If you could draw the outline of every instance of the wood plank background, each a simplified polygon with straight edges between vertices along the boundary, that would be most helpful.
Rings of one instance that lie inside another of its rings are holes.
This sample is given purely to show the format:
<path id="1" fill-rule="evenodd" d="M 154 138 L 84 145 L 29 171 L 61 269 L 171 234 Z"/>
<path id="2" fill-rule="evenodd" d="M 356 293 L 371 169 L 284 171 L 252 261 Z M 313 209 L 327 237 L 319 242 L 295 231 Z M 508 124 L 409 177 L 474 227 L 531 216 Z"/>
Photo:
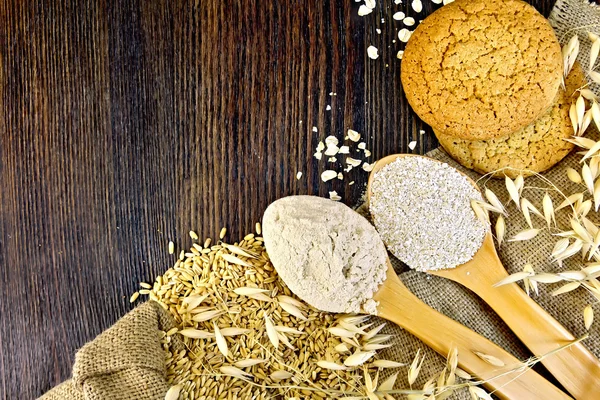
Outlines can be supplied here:
<path id="1" fill-rule="evenodd" d="M 390 0 L 366 17 L 357 16 L 358 3 L 351 0 L 260 1 L 256 0 L 221 1 L 217 0 L 178 1 L 158 0 L 36 1 L 0 0 L 0 283 L 4 289 L 0 301 L 0 398 L 32 399 L 68 377 L 75 351 L 131 309 L 128 299 L 140 281 L 148 281 L 173 263 L 166 249 L 170 239 L 182 246 L 191 245 L 187 232 L 192 228 L 202 236 L 216 236 L 222 226 L 228 227 L 228 240 L 235 240 L 252 230 L 268 203 L 287 194 L 326 194 L 335 189 L 349 205 L 358 202 L 368 174 L 355 169 L 344 179 L 323 184 L 318 177 L 327 164 L 311 157 L 317 142 L 331 133 L 341 138 L 349 127 L 363 133 L 374 160 L 391 153 L 407 152 L 410 140 L 419 142 L 415 152 L 423 153 L 437 146 L 430 130 L 412 113 L 402 93 L 396 52 L 404 47 L 395 36 L 402 25 L 391 17 L 398 10 L 414 16 L 407 2 L 397 6 Z M 381 50 L 378 61 L 366 58 L 366 49 L 371 43 Z M 531 1 L 547 17 L 553 0 Z M 431 0 L 423 0 L 425 10 L 414 17 L 421 19 L 433 10 Z M 301 180 L 294 178 L 298 170 L 304 174 Z"/>

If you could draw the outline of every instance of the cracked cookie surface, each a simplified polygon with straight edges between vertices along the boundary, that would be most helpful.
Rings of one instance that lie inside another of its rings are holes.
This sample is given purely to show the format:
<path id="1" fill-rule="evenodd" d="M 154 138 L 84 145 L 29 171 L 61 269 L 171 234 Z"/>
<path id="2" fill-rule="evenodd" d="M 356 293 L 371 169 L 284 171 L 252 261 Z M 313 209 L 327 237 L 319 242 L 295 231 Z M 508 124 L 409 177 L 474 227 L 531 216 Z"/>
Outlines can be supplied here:
<path id="1" fill-rule="evenodd" d="M 401 65 L 401 78 L 405 94 L 410 104 L 419 117 L 435 129 L 449 135 L 465 139 L 487 139 L 509 134 L 533 122 L 552 105 L 560 85 L 562 74 L 561 48 L 548 21 L 531 6 L 519 0 L 492 1 L 486 0 L 458 0 L 439 9 L 424 20 L 417 28 L 406 46 Z"/>
<path id="2" fill-rule="evenodd" d="M 484 174 L 504 168 L 526 169 L 532 171 L 541 172 L 550 168 L 560 161 L 573 149 L 574 145 L 562 139 L 571 137 L 574 133 L 569 115 L 569 110 L 573 100 L 573 93 L 586 83 L 584 72 L 577 62 L 566 80 L 566 90 L 560 89 L 555 103 L 550 110 L 533 123 L 510 135 L 486 140 L 469 140 L 459 139 L 434 131 L 441 145 L 453 158 L 466 167 Z M 508 176 L 514 179 L 520 171 L 506 170 L 504 172 L 495 174 L 496 177 Z M 532 173 L 523 173 L 524 177 Z"/>

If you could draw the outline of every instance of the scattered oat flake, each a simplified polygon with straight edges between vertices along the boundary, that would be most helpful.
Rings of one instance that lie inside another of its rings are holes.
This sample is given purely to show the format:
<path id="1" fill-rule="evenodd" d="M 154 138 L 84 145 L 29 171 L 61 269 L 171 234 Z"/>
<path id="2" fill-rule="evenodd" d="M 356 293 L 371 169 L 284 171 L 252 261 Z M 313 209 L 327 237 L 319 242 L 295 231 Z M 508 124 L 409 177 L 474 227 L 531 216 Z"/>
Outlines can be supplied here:
<path id="1" fill-rule="evenodd" d="M 351 166 L 356 167 L 357 167 L 361 164 L 361 160 L 356 159 L 349 157 L 346 158 L 346 163 Z"/>
<path id="2" fill-rule="evenodd" d="M 351 129 L 349 129 L 347 133 L 350 140 L 354 142 L 358 142 L 360 139 L 361 134 L 356 131 Z"/>
<path id="3" fill-rule="evenodd" d="M 296 179 L 298 180 L 301 179 L 301 178 L 303 174 L 302 172 L 298 171 L 296 175 Z"/>
<path id="4" fill-rule="evenodd" d="M 414 18 L 410 17 L 405 17 L 402 22 L 407 26 L 412 26 L 416 23 L 415 22 Z"/>
<path id="5" fill-rule="evenodd" d="M 379 57 L 378 50 L 375 46 L 370 45 L 367 49 L 367 53 L 368 57 L 372 59 L 376 59 Z"/>
<path id="6" fill-rule="evenodd" d="M 362 164 L 362 169 L 367 172 L 370 172 L 373 168 L 375 164 L 375 163 L 370 164 L 366 162 L 364 162 L 363 166 Z"/>
<path id="7" fill-rule="evenodd" d="M 313 126 L 312 131 L 314 132 L 318 132 L 318 130 L 316 126 Z"/>
<path id="8" fill-rule="evenodd" d="M 337 161 L 337 158 L 335 157 L 331 157 L 327 160 L 332 163 Z"/>
<path id="9" fill-rule="evenodd" d="M 376 31 L 378 34 L 381 34 L 382 30 L 381 32 L 381 29 L 377 28 Z"/>
<path id="10" fill-rule="evenodd" d="M 441 4 L 442 2 L 442 0 L 433 0 L 431 1 L 435 4 Z"/>
<path id="11" fill-rule="evenodd" d="M 348 146 L 345 145 L 340 147 L 338 153 L 343 154 L 348 154 L 350 153 L 349 146 Z"/>
<path id="12" fill-rule="evenodd" d="M 443 5 L 446 5 L 451 3 L 455 1 L 453 0 L 443 0 Z M 437 4 L 439 4 L 438 2 Z"/>
<path id="13" fill-rule="evenodd" d="M 330 111 L 331 110 L 331 106 L 329 105 L 327 105 L 326 108 L 327 111 Z"/>
<path id="14" fill-rule="evenodd" d="M 402 0 L 394 0 L 394 3 L 397 4 L 402 4 Z"/>
<path id="15" fill-rule="evenodd" d="M 356 184 L 355 183 L 355 181 L 351 181 L 349 184 L 349 186 Z"/>
<path id="16" fill-rule="evenodd" d="M 339 142 L 338 138 L 332 135 L 330 135 L 326 137 L 325 141 L 325 145 L 328 146 L 335 145 L 337 146 Z"/>
<path id="17" fill-rule="evenodd" d="M 317 146 L 316 149 L 317 152 L 320 152 L 325 149 L 325 144 L 321 141 L 320 141 Z"/>
<path id="18" fill-rule="evenodd" d="M 364 142 L 360 142 L 362 143 L 359 143 L 357 147 L 360 149 L 363 149 L 363 151 L 366 147 L 366 143 Z"/>
<path id="19" fill-rule="evenodd" d="M 405 28 L 403 28 L 398 32 L 398 36 L 399 40 L 405 43 L 408 42 L 413 32 Z"/>
<path id="20" fill-rule="evenodd" d="M 324 153 L 327 156 L 335 156 L 339 151 L 339 147 L 336 145 L 332 143 L 328 144 L 327 148 Z"/>
<path id="21" fill-rule="evenodd" d="M 422 4 L 421 0 L 413 0 L 411 4 L 412 7 L 414 11 L 418 13 L 421 12 L 423 7 Z"/>
<path id="22" fill-rule="evenodd" d="M 420 130 L 419 133 L 420 135 L 424 135 L 425 133 L 425 131 L 424 130 Z"/>
<path id="23" fill-rule="evenodd" d="M 326 170 L 321 174 L 321 178 L 323 182 L 326 182 L 337 177 L 337 172 L 332 170 Z"/>
<path id="24" fill-rule="evenodd" d="M 370 8 L 364 5 L 362 5 L 359 7 L 358 14 L 360 16 L 364 16 L 370 14 L 373 10 Z"/>
<path id="25" fill-rule="evenodd" d="M 401 11 L 394 13 L 393 15 L 393 19 L 396 20 L 403 20 L 405 17 L 405 13 Z"/>
<path id="26" fill-rule="evenodd" d="M 323 159 L 322 158 L 322 153 L 320 152 L 316 152 L 315 154 L 314 152 L 314 157 L 318 159 L 319 160 Z"/>
<path id="27" fill-rule="evenodd" d="M 365 5 L 371 9 L 374 9 L 376 6 L 376 0 L 365 0 Z"/>
<path id="28" fill-rule="evenodd" d="M 372 152 L 367 149 L 364 150 L 365 157 L 367 157 L 371 156 Z"/>
<path id="29" fill-rule="evenodd" d="M 403 57 L 404 51 L 400 50 L 399 52 L 398 50 L 397 57 L 398 59 L 402 59 Z"/>
<path id="30" fill-rule="evenodd" d="M 338 181 L 339 180 L 343 180 L 343 175 L 340 171 L 337 176 Z"/>
<path id="31" fill-rule="evenodd" d="M 409 149 L 414 150 L 416 148 L 417 142 L 415 141 L 411 141 L 408 145 Z"/>

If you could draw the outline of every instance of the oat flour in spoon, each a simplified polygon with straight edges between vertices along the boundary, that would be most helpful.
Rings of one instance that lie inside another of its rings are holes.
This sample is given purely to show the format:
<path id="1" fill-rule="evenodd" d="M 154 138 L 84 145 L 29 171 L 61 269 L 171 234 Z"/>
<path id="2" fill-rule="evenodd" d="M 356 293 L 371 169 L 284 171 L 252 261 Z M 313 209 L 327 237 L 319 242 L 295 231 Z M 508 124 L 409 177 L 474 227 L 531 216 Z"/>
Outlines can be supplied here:
<path id="1" fill-rule="evenodd" d="M 262 225 L 266 249 L 272 262 L 278 273 L 291 291 L 316 308 L 331 312 L 376 313 L 376 303 L 372 298 L 381 283 L 385 280 L 387 265 L 387 252 L 379 235 L 373 226 L 363 217 L 343 204 L 319 197 L 309 196 L 289 196 L 273 202 L 264 213 Z"/>

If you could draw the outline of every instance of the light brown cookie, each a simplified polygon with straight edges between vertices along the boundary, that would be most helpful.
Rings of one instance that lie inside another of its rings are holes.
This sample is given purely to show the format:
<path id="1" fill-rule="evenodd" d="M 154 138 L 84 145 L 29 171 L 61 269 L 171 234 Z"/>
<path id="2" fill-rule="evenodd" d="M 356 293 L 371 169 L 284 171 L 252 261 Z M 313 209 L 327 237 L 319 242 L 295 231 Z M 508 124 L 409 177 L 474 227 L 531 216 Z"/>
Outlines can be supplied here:
<path id="1" fill-rule="evenodd" d="M 560 46 L 548 21 L 531 6 L 519 0 L 492 1 L 488 0 L 458 0 L 441 8 L 426 18 L 417 28 L 406 46 L 401 65 L 401 78 L 405 94 L 410 104 L 419 117 L 435 129 L 456 137 L 467 139 L 485 139 L 506 135 L 530 124 L 543 114 L 552 104 L 558 91 L 563 70 Z"/>
<path id="2" fill-rule="evenodd" d="M 566 80 L 566 90 L 560 89 L 555 103 L 548 112 L 528 126 L 506 136 L 484 140 L 467 140 L 454 138 L 438 131 L 434 131 L 442 147 L 455 159 L 464 166 L 477 171 L 483 174 L 507 168 L 513 168 L 517 170 L 508 169 L 495 173 L 496 177 L 508 176 L 514 179 L 523 170 L 541 172 L 553 166 L 565 157 L 572 149 L 574 145 L 562 139 L 571 137 L 574 133 L 569 115 L 569 110 L 573 100 L 572 94 L 586 83 L 584 72 L 577 62 Z M 524 172 L 524 177 L 532 174 Z"/>

